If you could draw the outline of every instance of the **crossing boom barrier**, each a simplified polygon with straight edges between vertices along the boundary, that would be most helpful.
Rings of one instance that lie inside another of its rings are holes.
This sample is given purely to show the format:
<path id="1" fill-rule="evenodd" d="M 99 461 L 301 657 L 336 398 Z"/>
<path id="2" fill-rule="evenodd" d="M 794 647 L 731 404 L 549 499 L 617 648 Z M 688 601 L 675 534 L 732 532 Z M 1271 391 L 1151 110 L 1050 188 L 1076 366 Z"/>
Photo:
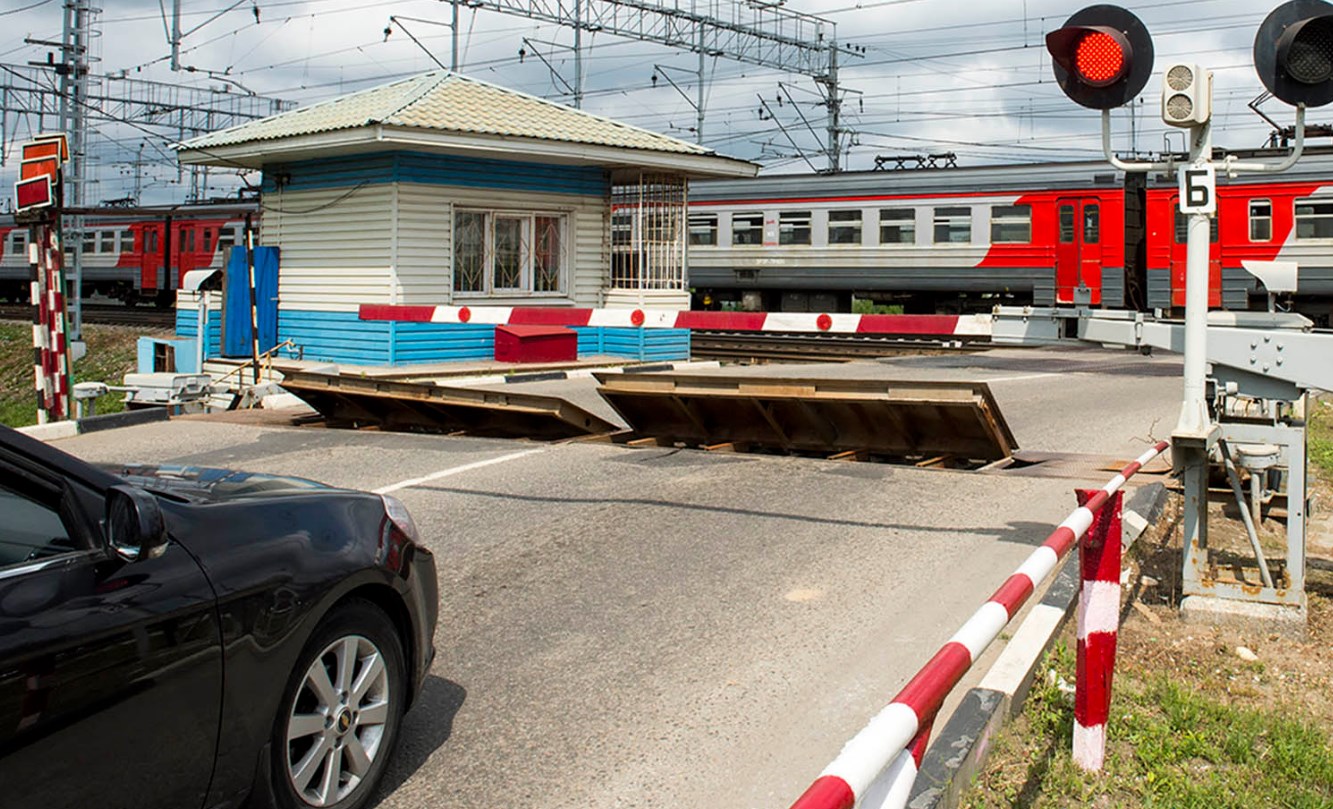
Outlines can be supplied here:
<path id="1" fill-rule="evenodd" d="M 1070 514 L 937 653 L 930 659 L 884 709 L 853 737 L 790 809 L 852 809 L 857 806 L 878 809 L 900 809 L 905 806 L 927 745 L 930 730 L 943 701 L 981 653 L 990 645 L 1039 585 L 1055 570 L 1060 560 L 1091 527 L 1097 515 L 1129 478 L 1168 448 L 1168 442 L 1161 441 L 1135 460 Z"/>

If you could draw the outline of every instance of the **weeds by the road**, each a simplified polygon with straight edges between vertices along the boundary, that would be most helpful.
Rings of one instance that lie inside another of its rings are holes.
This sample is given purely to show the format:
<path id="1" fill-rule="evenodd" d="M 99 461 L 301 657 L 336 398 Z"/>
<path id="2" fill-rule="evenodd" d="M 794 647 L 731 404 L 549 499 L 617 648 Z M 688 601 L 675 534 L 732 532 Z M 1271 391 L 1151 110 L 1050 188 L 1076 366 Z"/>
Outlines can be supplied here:
<path id="1" fill-rule="evenodd" d="M 1186 624 L 1179 619 L 1179 501 L 1168 508 L 1168 516 L 1135 545 L 1130 562 L 1132 587 L 1123 610 L 1104 772 L 1085 774 L 1072 761 L 1073 621 L 1044 663 L 1021 716 L 1001 732 L 985 766 L 962 805 L 984 809 L 996 807 L 1161 807 L 1168 809 L 1247 809 L 1262 807 L 1333 808 L 1333 701 L 1333 569 L 1324 563 L 1307 569 L 1308 636 L 1300 642 L 1269 634 Z M 1327 412 L 1321 426 L 1310 433 L 1312 448 L 1317 431 L 1326 442 L 1333 434 Z"/>
<path id="2" fill-rule="evenodd" d="M 34 424 L 36 420 L 33 362 L 32 327 L 28 323 L 0 322 L 0 423 L 15 427 Z M 120 326 L 84 325 L 83 335 L 88 347 L 88 355 L 74 366 L 75 381 L 102 381 L 119 385 L 124 375 L 135 370 L 137 337 L 144 333 L 142 328 Z M 96 410 L 100 413 L 123 411 L 123 394 L 113 393 L 98 400 Z"/>
<path id="3" fill-rule="evenodd" d="M 1333 481 L 1333 399 L 1323 397 L 1310 400 L 1307 439 L 1308 452 L 1311 466 L 1327 481 Z"/>

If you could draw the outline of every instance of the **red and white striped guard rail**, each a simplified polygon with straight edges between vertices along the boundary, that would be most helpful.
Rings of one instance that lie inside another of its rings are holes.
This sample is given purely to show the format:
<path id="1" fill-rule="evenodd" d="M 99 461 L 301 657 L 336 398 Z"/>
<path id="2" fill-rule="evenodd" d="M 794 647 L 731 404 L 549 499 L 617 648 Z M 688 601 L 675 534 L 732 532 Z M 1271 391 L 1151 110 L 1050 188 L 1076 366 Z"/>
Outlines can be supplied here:
<path id="1" fill-rule="evenodd" d="M 1169 447 L 1163 440 L 1127 466 L 1090 499 L 1070 514 L 938 652 L 925 664 L 899 694 L 850 741 L 790 809 L 851 809 L 858 806 L 879 809 L 900 809 L 905 806 L 919 766 L 929 728 L 945 698 L 977 658 L 986 649 L 1093 522 L 1095 515 L 1127 480 Z"/>
<path id="2" fill-rule="evenodd" d="M 466 306 L 428 306 L 364 304 L 359 307 L 360 320 L 499 325 L 536 325 L 578 327 L 625 327 L 727 331 L 751 331 L 797 333 L 886 334 L 908 336 L 951 336 L 960 338 L 989 338 L 992 332 L 992 318 L 988 315 L 872 315 L 813 313 L 730 312 L 609 308 Z"/>

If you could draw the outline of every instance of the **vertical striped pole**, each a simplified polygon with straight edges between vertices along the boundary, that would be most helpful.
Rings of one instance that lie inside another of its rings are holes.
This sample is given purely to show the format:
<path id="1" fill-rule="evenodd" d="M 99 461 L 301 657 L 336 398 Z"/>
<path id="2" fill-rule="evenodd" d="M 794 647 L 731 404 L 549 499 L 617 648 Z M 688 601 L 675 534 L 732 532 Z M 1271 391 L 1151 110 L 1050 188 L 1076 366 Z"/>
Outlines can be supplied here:
<path id="1" fill-rule="evenodd" d="M 30 297 L 32 307 L 32 336 L 34 352 L 34 382 L 37 410 L 37 420 L 40 425 L 46 423 L 47 419 L 45 331 L 43 324 L 42 262 L 45 255 L 45 229 L 41 224 L 30 225 L 28 242 L 29 262 Z"/>
<path id="2" fill-rule="evenodd" d="M 1073 758 L 1081 769 L 1097 773 L 1103 767 L 1106 743 L 1106 725 L 1110 707 L 1119 619 L 1120 597 L 1122 491 L 1115 491 L 1079 543 L 1081 586 L 1077 615 L 1077 659 L 1073 741 Z M 1080 504 L 1086 503 L 1102 490 L 1076 490 Z"/>
<path id="3" fill-rule="evenodd" d="M 49 254 L 47 288 L 48 300 L 48 340 L 51 352 L 52 396 L 52 418 L 59 421 L 69 417 L 69 364 L 65 330 L 66 314 L 62 267 L 63 263 L 63 251 L 59 249 L 59 239 L 55 234 L 59 232 L 53 229 L 51 241 L 52 247 Z"/>

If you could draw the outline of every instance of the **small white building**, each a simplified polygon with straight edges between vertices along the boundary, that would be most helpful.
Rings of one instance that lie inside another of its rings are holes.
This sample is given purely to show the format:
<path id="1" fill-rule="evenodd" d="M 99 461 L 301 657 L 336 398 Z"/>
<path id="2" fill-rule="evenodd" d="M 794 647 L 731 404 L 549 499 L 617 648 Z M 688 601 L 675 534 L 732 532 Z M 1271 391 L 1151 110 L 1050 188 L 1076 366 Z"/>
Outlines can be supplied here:
<path id="1" fill-rule="evenodd" d="M 688 308 L 685 201 L 690 178 L 753 177 L 759 166 L 690 143 L 445 71 L 413 77 L 192 139 L 178 146 L 181 163 L 263 169 L 261 243 L 279 249 L 278 338 L 294 338 L 309 358 L 394 364 L 476 356 L 432 351 L 407 356 L 398 351 L 396 335 L 364 352 L 356 341 L 340 350 L 319 331 L 356 329 L 364 305 Z"/>

